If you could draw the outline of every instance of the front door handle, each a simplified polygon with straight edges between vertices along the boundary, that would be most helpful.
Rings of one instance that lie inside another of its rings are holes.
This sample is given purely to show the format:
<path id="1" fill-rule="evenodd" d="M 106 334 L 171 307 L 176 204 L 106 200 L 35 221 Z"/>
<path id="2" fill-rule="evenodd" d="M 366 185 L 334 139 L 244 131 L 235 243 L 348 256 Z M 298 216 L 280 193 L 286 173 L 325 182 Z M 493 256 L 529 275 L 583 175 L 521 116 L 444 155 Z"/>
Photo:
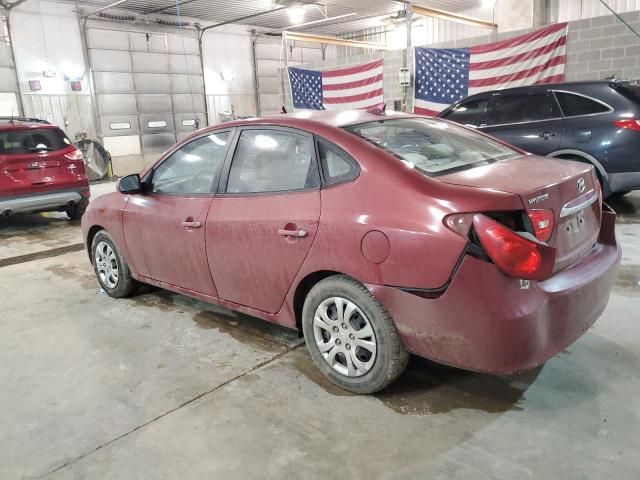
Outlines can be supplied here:
<path id="1" fill-rule="evenodd" d="M 301 229 L 295 230 L 279 229 L 278 232 L 279 235 L 287 237 L 293 237 L 302 238 L 307 236 L 308 232 L 305 230 Z"/>
<path id="2" fill-rule="evenodd" d="M 180 224 L 184 227 L 187 228 L 199 228 L 202 226 L 201 222 L 193 221 L 184 221 Z"/>
<path id="3" fill-rule="evenodd" d="M 540 133 L 539 137 L 545 140 L 549 140 L 551 137 L 555 137 L 556 135 L 555 133 L 547 131 Z"/>

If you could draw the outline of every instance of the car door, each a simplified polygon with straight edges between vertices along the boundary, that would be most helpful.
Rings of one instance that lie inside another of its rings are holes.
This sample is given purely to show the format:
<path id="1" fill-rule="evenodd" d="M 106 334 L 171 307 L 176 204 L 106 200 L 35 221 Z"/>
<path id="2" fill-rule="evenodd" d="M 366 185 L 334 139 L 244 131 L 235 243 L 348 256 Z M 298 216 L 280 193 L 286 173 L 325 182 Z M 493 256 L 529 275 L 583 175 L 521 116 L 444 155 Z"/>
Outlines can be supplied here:
<path id="1" fill-rule="evenodd" d="M 222 170 L 232 131 L 222 131 L 203 135 L 177 149 L 160 162 L 143 180 L 145 193 L 131 196 L 125 208 L 123 219 L 125 239 L 139 273 L 154 280 L 215 297 L 217 293 L 207 262 L 205 246 L 205 233 L 207 214 Z"/>
<path id="2" fill-rule="evenodd" d="M 278 311 L 314 240 L 320 215 L 320 179 L 312 136 L 299 130 L 282 128 L 254 127 L 240 130 L 233 148 L 234 152 L 221 183 L 221 193 L 213 199 L 207 220 L 206 231 L 206 244 L 208 260 L 220 298 L 265 312 L 274 313 Z"/>
<path id="3" fill-rule="evenodd" d="M 552 94 L 546 91 L 536 91 L 532 93 L 498 93 L 494 95 L 490 114 L 487 119 L 487 125 L 480 128 L 484 132 L 501 139 L 526 151 L 539 155 L 546 155 L 557 150 L 560 144 L 563 134 L 564 122 L 556 101 Z"/>

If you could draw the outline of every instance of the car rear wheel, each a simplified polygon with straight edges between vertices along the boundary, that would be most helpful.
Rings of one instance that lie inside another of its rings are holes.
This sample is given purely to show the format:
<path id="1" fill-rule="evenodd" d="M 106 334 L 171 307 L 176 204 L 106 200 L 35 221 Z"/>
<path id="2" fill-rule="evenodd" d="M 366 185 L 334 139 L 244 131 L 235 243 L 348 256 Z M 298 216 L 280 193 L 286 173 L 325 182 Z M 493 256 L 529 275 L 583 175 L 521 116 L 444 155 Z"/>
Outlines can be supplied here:
<path id="1" fill-rule="evenodd" d="M 84 214 L 88 206 L 88 201 L 82 199 L 79 203 L 75 203 L 72 205 L 66 207 L 65 211 L 71 220 L 80 220 Z"/>
<path id="2" fill-rule="evenodd" d="M 314 362 L 324 375 L 341 388 L 357 394 L 370 394 L 382 389 L 394 381 L 405 369 L 409 356 L 400 339 L 392 319 L 383 307 L 363 285 L 347 276 L 337 275 L 322 280 L 311 289 L 305 301 L 302 316 L 302 324 L 305 341 Z"/>
<path id="3" fill-rule="evenodd" d="M 105 292 L 110 296 L 116 298 L 120 298 L 128 296 L 133 292 L 135 285 L 135 281 L 132 277 L 129 267 L 115 245 L 113 241 L 106 231 L 102 230 L 95 235 L 92 242 L 92 261 L 95 273 L 99 283 Z"/>

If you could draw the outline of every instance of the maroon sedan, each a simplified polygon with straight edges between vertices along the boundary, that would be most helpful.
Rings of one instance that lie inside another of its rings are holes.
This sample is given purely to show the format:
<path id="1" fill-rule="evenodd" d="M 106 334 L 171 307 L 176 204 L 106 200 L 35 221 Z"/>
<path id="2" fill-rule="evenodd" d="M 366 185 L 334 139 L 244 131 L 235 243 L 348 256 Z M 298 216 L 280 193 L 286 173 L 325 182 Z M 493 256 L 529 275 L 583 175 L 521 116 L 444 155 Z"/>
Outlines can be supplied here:
<path id="1" fill-rule="evenodd" d="M 337 385 L 356 393 L 372 393 L 391 383 L 405 368 L 409 352 L 464 369 L 502 374 L 526 370 L 540 365 L 572 343 L 592 325 L 605 308 L 621 255 L 614 236 L 614 213 L 603 205 L 596 176 L 591 165 L 531 156 L 491 138 L 446 121 L 407 115 L 352 111 L 308 113 L 229 123 L 199 131 L 173 148 L 144 173 L 121 179 L 118 192 L 95 200 L 82 220 L 86 244 L 101 287 L 114 298 L 131 295 L 137 282 L 148 283 L 253 315 L 303 332 L 312 357 L 319 369 Z"/>

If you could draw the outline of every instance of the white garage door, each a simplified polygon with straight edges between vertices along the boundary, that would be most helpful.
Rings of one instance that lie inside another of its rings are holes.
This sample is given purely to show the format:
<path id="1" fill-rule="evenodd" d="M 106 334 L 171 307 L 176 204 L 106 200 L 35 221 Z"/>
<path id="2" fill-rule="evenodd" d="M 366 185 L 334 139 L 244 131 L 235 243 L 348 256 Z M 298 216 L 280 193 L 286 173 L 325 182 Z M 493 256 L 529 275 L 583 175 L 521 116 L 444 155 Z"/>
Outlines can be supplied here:
<path id="1" fill-rule="evenodd" d="M 99 127 L 106 144 L 115 155 L 143 153 L 150 154 L 162 152 L 178 140 L 194 131 L 194 122 L 198 121 L 200 126 L 205 126 L 206 122 L 203 78 L 196 36 L 161 33 L 150 33 L 89 27 L 87 31 L 88 48 L 94 75 Z"/>

